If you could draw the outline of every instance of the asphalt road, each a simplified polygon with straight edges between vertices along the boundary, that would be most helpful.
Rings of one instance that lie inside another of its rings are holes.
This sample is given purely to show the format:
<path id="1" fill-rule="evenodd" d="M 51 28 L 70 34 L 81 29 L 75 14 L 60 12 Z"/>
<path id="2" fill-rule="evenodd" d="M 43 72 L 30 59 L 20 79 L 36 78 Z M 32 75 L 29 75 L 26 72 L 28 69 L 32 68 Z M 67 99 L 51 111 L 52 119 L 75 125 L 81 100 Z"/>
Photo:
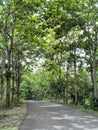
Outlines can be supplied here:
<path id="1" fill-rule="evenodd" d="M 59 104 L 50 103 L 38 101 L 29 101 L 28 104 L 28 111 L 26 116 L 22 124 L 21 125 L 19 130 L 98 130 L 98 117 L 90 115 L 89 113 L 81 111 L 81 110 L 74 108 L 66 106 Z"/>

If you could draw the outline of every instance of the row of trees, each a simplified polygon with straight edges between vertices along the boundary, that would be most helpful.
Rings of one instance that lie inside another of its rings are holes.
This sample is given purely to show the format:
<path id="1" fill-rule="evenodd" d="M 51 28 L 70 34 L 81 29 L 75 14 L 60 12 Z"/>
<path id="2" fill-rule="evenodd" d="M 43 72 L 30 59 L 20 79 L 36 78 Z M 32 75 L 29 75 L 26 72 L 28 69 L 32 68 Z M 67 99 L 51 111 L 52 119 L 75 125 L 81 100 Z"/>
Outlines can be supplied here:
<path id="1" fill-rule="evenodd" d="M 84 0 L 78 1 L 73 0 L 67 1 L 63 0 L 61 3 L 61 1 L 57 1 L 53 0 L 55 1 L 49 1 L 45 8 L 45 12 L 43 16 L 45 22 L 44 23 L 44 27 L 46 24 L 46 28 L 50 28 L 46 30 L 46 35 L 43 39 L 44 43 L 48 43 L 47 48 L 45 44 L 44 46 L 46 47 L 45 52 L 45 56 L 47 65 L 46 66 L 55 73 L 56 76 L 58 76 L 58 87 L 60 87 L 60 91 L 58 88 L 59 93 L 61 90 L 63 94 L 63 99 L 64 99 L 67 104 L 68 102 L 69 88 L 70 82 L 69 84 L 68 80 L 70 74 L 74 77 L 73 88 L 74 103 L 78 105 L 79 99 L 79 91 L 78 76 L 81 70 L 86 70 L 89 75 L 90 78 L 91 76 L 91 87 L 88 92 L 92 94 L 92 98 L 94 98 L 94 100 L 98 105 L 98 99 L 97 74 L 98 66 L 97 62 L 98 54 L 98 18 L 97 13 L 98 9 L 96 0 L 90 1 L 91 0 L 85 1 Z M 63 74 L 65 70 L 65 73 L 66 83 L 62 89 L 62 83 L 64 83 L 65 82 L 61 81 L 62 77 L 62 72 Z M 89 88 L 85 88 L 88 86 L 84 86 L 85 92 Z M 82 96 L 82 90 L 80 95 Z"/>
<path id="2" fill-rule="evenodd" d="M 18 102 L 19 102 L 19 92 L 21 80 L 21 77 L 23 73 L 28 66 L 29 62 L 27 62 L 29 56 L 32 54 L 33 59 L 34 58 L 32 50 L 34 50 L 32 48 L 35 44 L 32 43 L 32 40 L 34 40 L 33 33 L 37 32 L 35 30 L 34 32 L 35 24 L 34 22 L 35 20 L 33 16 L 36 11 L 35 6 L 36 8 L 36 1 L 32 1 L 32 6 L 28 0 L 28 4 L 26 1 L 14 0 L 1 0 L 0 5 L 0 40 L 4 47 L 1 51 L 0 70 L 1 70 L 0 77 L 1 75 L 0 86 L 0 100 L 6 99 L 6 107 L 10 107 L 11 103 Z M 28 54 L 29 53 L 31 48 L 31 54 Z M 26 67 L 26 62 L 27 64 L 27 66 Z"/>
<path id="3" fill-rule="evenodd" d="M 63 71 L 61 80 L 57 78 L 59 77 L 54 74 L 53 75 L 53 71 L 46 71 L 45 69 L 41 68 L 36 71 L 36 73 L 31 73 L 33 72 L 27 71 L 27 73 L 21 78 L 23 79 L 21 85 L 20 89 L 21 97 L 21 98 L 30 99 L 42 100 L 43 99 L 48 99 L 52 101 L 64 102 L 65 104 L 66 100 L 66 79 L 66 75 L 64 75 L 65 72 Z M 91 83 L 89 75 L 86 71 L 82 70 L 82 71 L 78 73 L 77 81 L 78 87 L 78 104 L 86 106 L 89 106 L 91 104 L 92 94 L 91 88 Z M 74 86 L 74 77 L 70 74 L 68 76 L 68 96 L 67 103 L 71 103 L 73 104 L 75 103 Z M 89 90 L 89 94 L 88 92 Z"/>
<path id="4" fill-rule="evenodd" d="M 6 46 L 2 49 L 1 62 L 1 98 L 3 98 L 4 92 L 6 89 L 6 106 L 9 107 L 11 103 L 11 97 L 13 103 L 13 99 L 14 95 L 18 103 L 19 97 L 20 84 L 22 80 L 21 76 L 22 76 L 27 68 L 32 69 L 32 67 L 37 60 L 41 59 L 41 61 L 44 61 L 43 65 L 45 69 L 51 73 L 51 77 L 49 81 L 50 90 L 51 96 L 58 98 L 58 97 L 62 98 L 64 102 L 68 103 L 70 99 L 73 100 L 73 103 L 77 104 L 80 102 L 85 102 L 86 96 L 88 91 L 89 94 L 87 98 L 93 98 L 96 103 L 98 98 L 97 78 L 98 64 L 97 65 L 98 49 L 98 17 L 97 13 L 98 11 L 98 7 L 97 0 L 68 0 L 70 1 L 62 0 L 63 1 L 55 0 L 46 1 L 48 0 L 41 1 L 39 0 L 27 0 L 29 1 L 24 0 L 18 1 L 20 0 L 3 0 L 0 4 L 0 18 L 1 16 L 0 25 L 1 30 L 0 33 L 0 41 Z M 91 82 L 87 83 L 82 75 L 87 75 Z M 80 85 L 80 80 L 81 82 L 82 85 Z"/>

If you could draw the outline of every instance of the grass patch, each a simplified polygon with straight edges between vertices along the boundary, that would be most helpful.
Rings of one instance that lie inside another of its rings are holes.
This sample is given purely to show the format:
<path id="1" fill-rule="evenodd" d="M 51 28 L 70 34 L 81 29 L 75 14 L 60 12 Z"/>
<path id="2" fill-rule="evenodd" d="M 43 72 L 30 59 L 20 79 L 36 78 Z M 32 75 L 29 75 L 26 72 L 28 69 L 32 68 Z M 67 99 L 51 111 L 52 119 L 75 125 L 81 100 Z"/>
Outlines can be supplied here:
<path id="1" fill-rule="evenodd" d="M 0 130 L 18 130 L 19 127 L 26 113 L 27 109 L 26 104 L 22 104 L 22 105 L 17 106 L 19 107 L 14 107 L 11 109 L 0 110 Z"/>
<path id="2" fill-rule="evenodd" d="M 98 110 L 94 110 L 87 106 L 78 105 L 70 104 L 63 104 L 71 107 L 77 108 L 84 111 L 94 115 L 98 116 Z"/>

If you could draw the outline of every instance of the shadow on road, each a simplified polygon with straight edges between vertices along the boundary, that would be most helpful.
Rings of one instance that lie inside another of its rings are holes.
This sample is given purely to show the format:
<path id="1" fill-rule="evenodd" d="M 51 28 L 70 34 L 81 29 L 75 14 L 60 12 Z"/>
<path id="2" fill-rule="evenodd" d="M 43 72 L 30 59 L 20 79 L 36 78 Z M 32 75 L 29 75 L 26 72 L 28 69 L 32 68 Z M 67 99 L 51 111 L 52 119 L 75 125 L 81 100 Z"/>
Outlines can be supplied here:
<path id="1" fill-rule="evenodd" d="M 28 112 L 28 113 L 23 123 L 20 128 L 20 130 L 98 130 L 98 118 L 91 115 L 78 109 L 73 108 L 59 104 L 50 103 L 37 101 L 29 101 Z"/>

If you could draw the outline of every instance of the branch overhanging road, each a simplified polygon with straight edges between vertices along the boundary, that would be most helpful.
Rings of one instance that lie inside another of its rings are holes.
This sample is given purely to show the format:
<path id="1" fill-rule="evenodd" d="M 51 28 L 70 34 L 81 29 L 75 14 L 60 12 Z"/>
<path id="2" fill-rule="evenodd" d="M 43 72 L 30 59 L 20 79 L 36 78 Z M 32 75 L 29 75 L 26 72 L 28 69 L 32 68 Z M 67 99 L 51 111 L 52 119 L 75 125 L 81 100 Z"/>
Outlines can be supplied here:
<path id="1" fill-rule="evenodd" d="M 78 109 L 66 106 L 59 104 L 45 102 L 39 101 L 28 101 L 28 111 L 26 116 L 22 124 L 21 125 L 19 130 L 98 130 L 98 118 L 95 116 L 93 116 L 88 113 L 82 111 Z"/>

